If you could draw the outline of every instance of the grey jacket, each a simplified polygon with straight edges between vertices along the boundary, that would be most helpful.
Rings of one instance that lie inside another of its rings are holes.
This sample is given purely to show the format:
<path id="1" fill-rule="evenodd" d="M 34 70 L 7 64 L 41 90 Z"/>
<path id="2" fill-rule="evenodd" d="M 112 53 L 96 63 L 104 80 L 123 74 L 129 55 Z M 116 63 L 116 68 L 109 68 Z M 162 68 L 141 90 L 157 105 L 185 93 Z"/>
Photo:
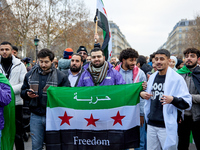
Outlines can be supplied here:
<path id="1" fill-rule="evenodd" d="M 192 114 L 193 121 L 200 121 L 200 95 L 197 89 L 196 84 L 193 79 L 194 79 L 193 76 L 194 75 L 184 74 L 180 74 L 185 80 L 189 90 L 189 92 L 192 96 L 192 109 L 190 111 L 186 111 L 185 110 L 184 115 L 189 116 L 191 116 Z M 198 69 L 200 69 L 199 65 L 198 67 L 197 65 Z M 191 71 L 193 72 L 193 68 Z M 195 70 L 197 69 L 196 67 Z M 200 84 L 199 82 L 198 84 Z"/>

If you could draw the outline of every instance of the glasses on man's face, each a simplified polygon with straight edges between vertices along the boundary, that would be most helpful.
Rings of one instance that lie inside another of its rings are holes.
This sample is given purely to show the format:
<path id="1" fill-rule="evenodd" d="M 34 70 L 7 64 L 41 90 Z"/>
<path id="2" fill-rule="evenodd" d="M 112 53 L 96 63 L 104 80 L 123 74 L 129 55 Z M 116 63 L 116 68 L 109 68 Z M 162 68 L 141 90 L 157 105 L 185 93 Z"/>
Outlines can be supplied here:
<path id="1" fill-rule="evenodd" d="M 82 55 L 87 55 L 87 53 L 85 52 L 79 52 L 80 55 L 84 54 Z"/>

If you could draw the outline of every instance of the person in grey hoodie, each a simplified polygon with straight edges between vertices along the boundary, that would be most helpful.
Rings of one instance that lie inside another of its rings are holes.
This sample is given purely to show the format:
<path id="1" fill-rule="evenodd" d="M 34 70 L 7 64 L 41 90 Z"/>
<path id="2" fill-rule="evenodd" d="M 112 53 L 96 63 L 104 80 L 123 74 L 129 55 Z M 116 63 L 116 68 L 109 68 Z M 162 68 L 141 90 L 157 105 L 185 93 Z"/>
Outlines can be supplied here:
<path id="1" fill-rule="evenodd" d="M 69 69 L 72 56 L 73 52 L 74 51 L 70 48 L 66 48 L 63 54 L 63 58 L 58 61 L 58 68 L 61 72 L 62 71 Z"/>

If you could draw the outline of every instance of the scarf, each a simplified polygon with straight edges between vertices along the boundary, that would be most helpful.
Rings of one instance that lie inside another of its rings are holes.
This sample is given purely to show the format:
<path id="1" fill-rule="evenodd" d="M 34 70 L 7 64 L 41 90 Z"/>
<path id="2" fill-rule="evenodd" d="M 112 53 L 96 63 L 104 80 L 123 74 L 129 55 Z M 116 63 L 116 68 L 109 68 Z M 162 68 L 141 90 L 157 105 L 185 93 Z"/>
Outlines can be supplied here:
<path id="1" fill-rule="evenodd" d="M 92 64 L 91 62 L 89 65 L 88 70 L 92 76 L 93 78 L 93 80 L 95 84 L 96 85 L 100 84 L 105 78 L 107 75 L 108 65 L 109 64 L 105 61 L 102 67 L 100 68 L 102 69 L 96 69 Z"/>
<path id="2" fill-rule="evenodd" d="M 185 81 L 183 77 L 182 77 L 178 74 L 172 70 L 169 66 L 166 75 L 166 76 L 164 88 L 164 95 L 172 95 L 175 97 L 181 97 L 188 103 L 190 107 L 187 110 L 191 109 L 192 103 L 192 99 L 191 95 L 190 95 Z M 163 150 L 167 150 L 171 147 L 175 146 L 176 145 L 177 133 L 177 126 L 178 128 L 177 119 L 177 108 L 172 104 L 165 104 L 167 105 L 163 105 L 163 114 L 166 130 L 167 135 L 164 146 Z M 151 93 L 153 83 L 155 78 L 158 73 L 158 71 L 155 72 L 155 73 L 151 75 L 148 81 L 147 86 L 147 90 L 145 90 L 149 93 Z M 148 123 L 148 114 L 150 113 L 151 99 L 151 97 L 149 100 L 145 100 L 144 110 L 145 114 L 145 118 Z"/>
<path id="3" fill-rule="evenodd" d="M 182 68 L 176 71 L 178 74 L 188 74 L 189 73 L 188 77 L 189 76 L 193 75 L 192 74 L 192 72 L 184 65 Z"/>
<path id="4" fill-rule="evenodd" d="M 189 70 L 186 66 L 184 66 L 180 69 L 176 72 L 178 73 L 181 74 L 188 74 L 188 76 L 192 76 L 193 78 L 194 83 L 196 88 L 197 88 L 197 89 L 200 94 L 200 68 L 198 64 L 193 70 L 194 71 Z"/>
<path id="5" fill-rule="evenodd" d="M 57 72 L 54 65 L 52 65 L 50 69 L 45 71 L 40 68 L 39 66 L 33 69 L 32 73 L 29 78 L 28 82 L 30 86 L 31 90 L 32 88 L 36 94 L 38 94 L 39 82 L 39 76 L 38 74 L 44 75 L 48 75 L 45 87 L 43 88 L 42 97 L 45 98 L 47 97 L 47 90 L 50 86 L 54 86 L 57 87 L 58 83 Z M 44 104 L 46 108 L 46 102 L 42 102 L 43 106 Z"/>

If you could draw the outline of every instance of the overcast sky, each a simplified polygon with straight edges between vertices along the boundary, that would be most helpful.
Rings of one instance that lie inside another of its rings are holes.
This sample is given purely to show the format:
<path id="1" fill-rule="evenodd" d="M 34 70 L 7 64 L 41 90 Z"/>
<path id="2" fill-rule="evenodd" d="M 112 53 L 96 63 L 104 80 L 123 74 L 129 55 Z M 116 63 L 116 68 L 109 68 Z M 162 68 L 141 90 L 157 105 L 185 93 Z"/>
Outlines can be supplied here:
<path id="1" fill-rule="evenodd" d="M 149 55 L 158 49 L 167 39 L 168 35 L 172 30 L 176 23 L 182 19 L 186 19 L 190 20 L 194 19 L 197 14 L 200 14 L 200 0 L 103 0 L 106 11 L 107 11 L 108 19 L 111 20 L 117 24 L 131 46 L 138 51 L 140 55 L 145 55 L 145 56 Z M 96 0 L 84 0 L 85 4 L 90 8 L 91 20 L 93 19 L 96 11 Z"/>

